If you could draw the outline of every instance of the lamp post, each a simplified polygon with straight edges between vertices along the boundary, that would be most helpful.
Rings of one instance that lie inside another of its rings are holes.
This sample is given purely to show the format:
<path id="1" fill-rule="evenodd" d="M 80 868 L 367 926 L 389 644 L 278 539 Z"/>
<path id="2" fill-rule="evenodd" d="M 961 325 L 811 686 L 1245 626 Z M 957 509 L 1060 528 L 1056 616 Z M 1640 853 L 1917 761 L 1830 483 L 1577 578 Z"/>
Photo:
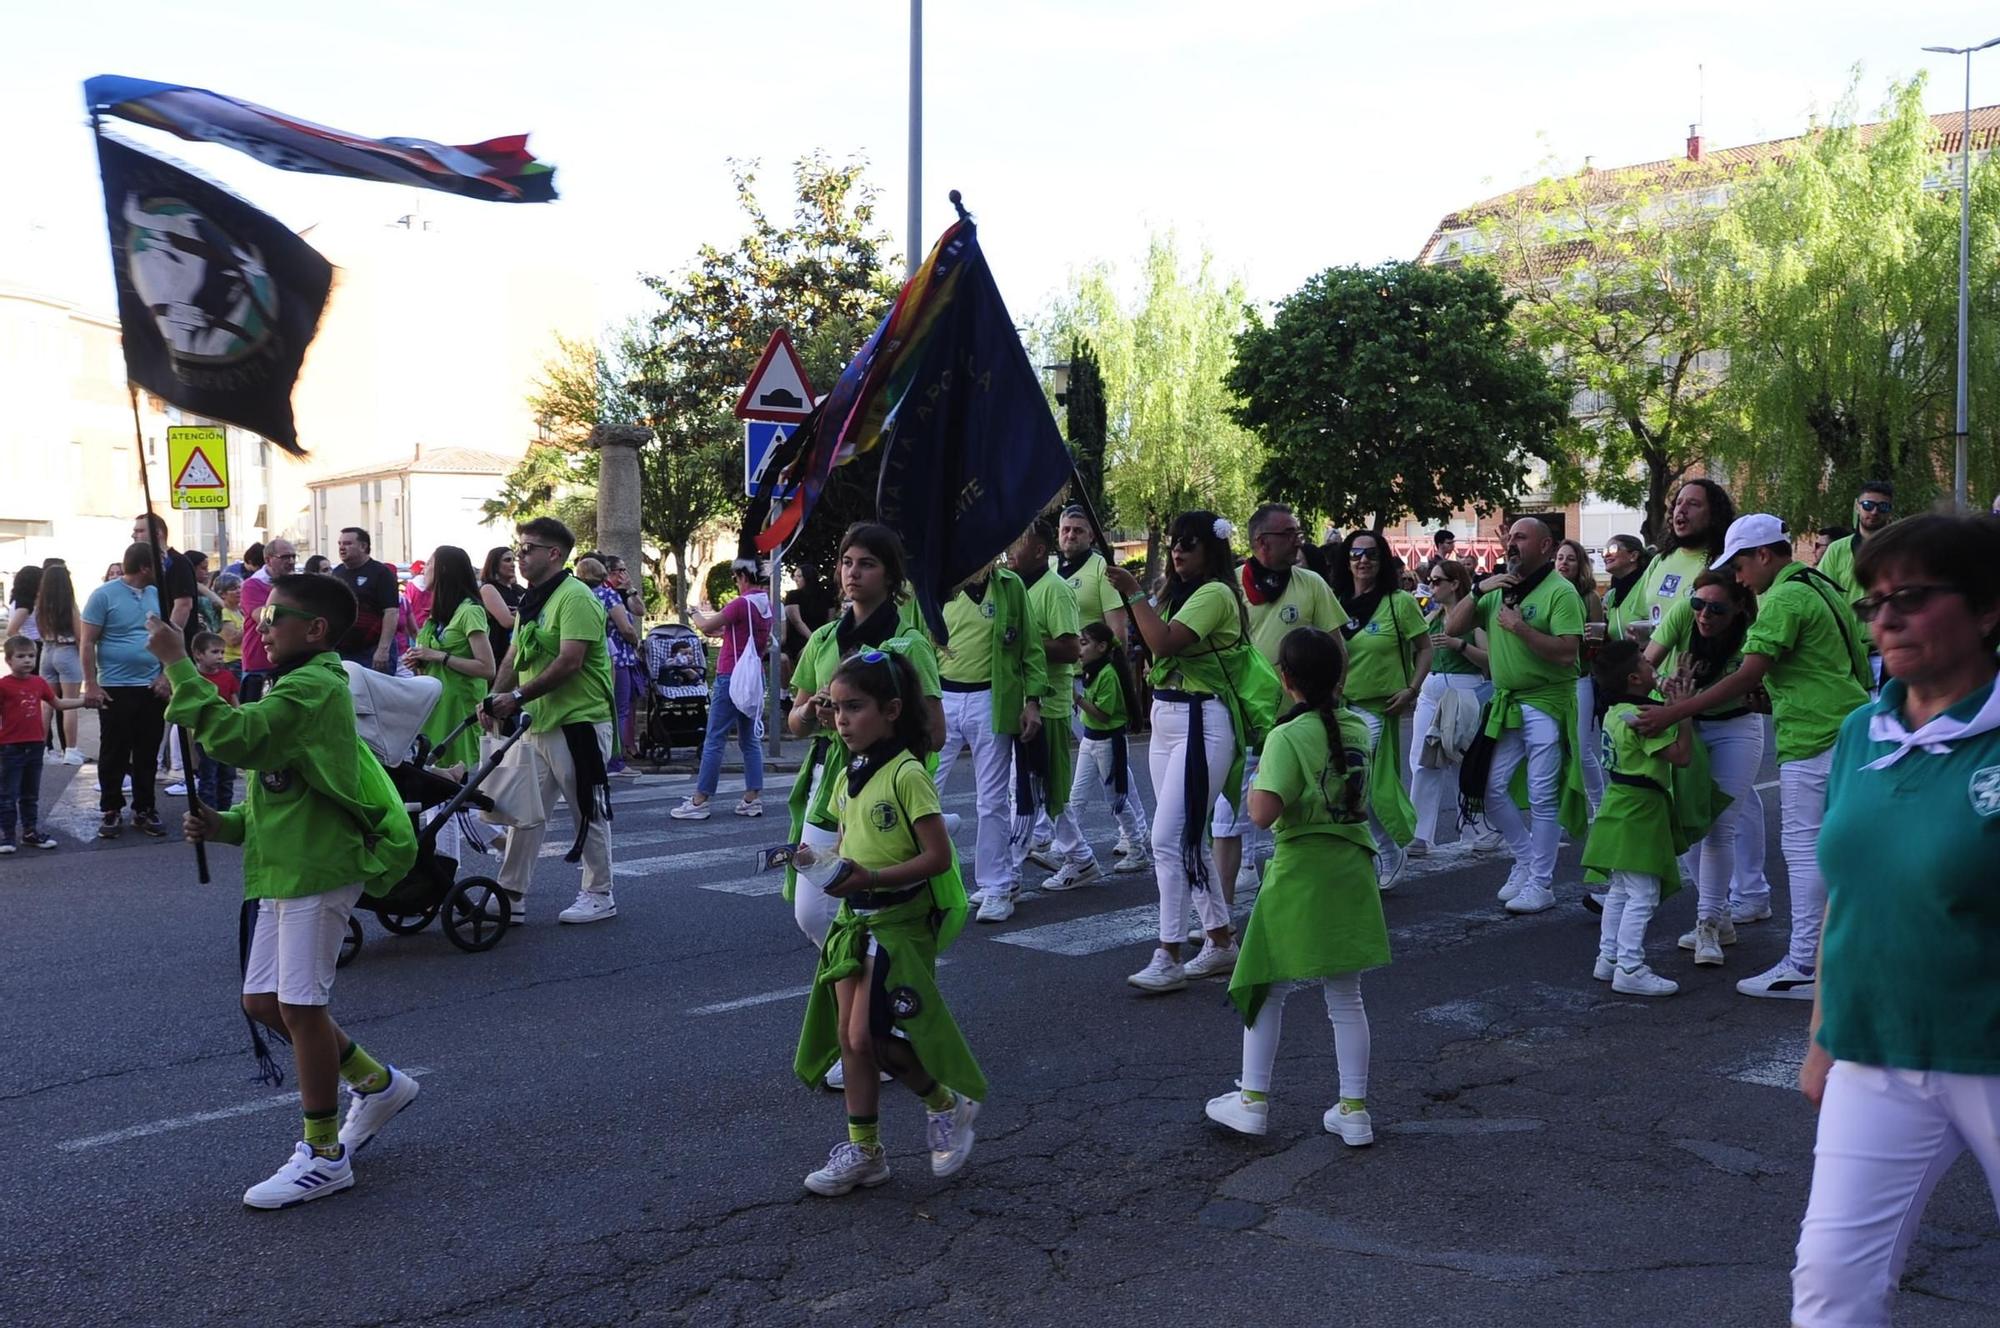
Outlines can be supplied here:
<path id="1" fill-rule="evenodd" d="M 910 0 L 909 108 L 908 113 L 908 238 L 907 275 L 913 275 L 924 253 L 921 225 L 922 151 L 922 0 Z"/>
<path id="2" fill-rule="evenodd" d="M 1965 84 L 1961 150 L 1961 221 L 1959 243 L 1957 329 L 1956 406 L 1953 504 L 1955 512 L 1965 513 L 1968 509 L 1968 386 L 1969 342 L 1969 237 L 1970 95 L 1971 55 L 2000 43 L 2000 36 L 1977 45 L 1961 48 L 1929 46 L 1922 49 L 1929 52 L 1964 56 Z"/>

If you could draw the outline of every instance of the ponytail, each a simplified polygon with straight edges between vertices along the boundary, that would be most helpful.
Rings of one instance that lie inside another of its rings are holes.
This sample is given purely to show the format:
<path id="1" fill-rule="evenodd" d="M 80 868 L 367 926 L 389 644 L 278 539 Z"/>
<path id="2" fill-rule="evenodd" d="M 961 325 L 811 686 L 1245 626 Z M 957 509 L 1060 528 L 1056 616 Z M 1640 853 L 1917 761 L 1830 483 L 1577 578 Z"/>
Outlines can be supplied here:
<path id="1" fill-rule="evenodd" d="M 1347 670 L 1347 651 L 1340 637 L 1314 627 L 1299 627 L 1286 634 L 1279 648 L 1279 668 L 1286 682 L 1308 708 L 1319 715 L 1324 726 L 1329 754 L 1329 768 L 1340 791 L 1338 802 L 1327 793 L 1324 772 L 1321 779 L 1321 793 L 1330 814 L 1344 823 L 1362 818 L 1363 782 L 1349 766 L 1346 740 L 1339 720 L 1344 707 L 1341 695 Z"/>

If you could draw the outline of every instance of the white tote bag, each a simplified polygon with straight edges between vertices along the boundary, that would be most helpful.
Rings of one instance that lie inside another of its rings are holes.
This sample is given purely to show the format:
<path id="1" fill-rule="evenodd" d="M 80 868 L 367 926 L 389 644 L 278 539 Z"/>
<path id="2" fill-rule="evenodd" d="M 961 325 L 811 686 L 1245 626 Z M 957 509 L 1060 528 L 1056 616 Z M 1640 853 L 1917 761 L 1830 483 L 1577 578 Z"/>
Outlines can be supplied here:
<path id="1" fill-rule="evenodd" d="M 757 618 L 762 615 L 768 623 L 768 602 L 760 593 L 749 596 L 749 620 L 745 627 L 745 640 L 738 648 L 729 683 L 729 696 L 732 704 L 739 714 L 752 717 L 761 716 L 764 698 L 764 671 L 761 656 L 757 648 L 760 643 L 756 629 Z"/>

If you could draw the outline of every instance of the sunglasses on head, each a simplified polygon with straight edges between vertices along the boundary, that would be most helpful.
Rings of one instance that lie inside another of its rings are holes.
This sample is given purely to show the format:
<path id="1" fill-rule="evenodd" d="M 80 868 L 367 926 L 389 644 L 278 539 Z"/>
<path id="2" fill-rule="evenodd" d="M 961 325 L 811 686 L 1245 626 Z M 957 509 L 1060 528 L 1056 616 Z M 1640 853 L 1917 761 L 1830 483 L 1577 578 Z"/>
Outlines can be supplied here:
<path id="1" fill-rule="evenodd" d="M 1874 513 L 1878 512 L 1886 514 L 1893 512 L 1893 502 L 1887 499 L 1877 500 L 1863 498 L 1857 500 L 1857 505 L 1863 512 Z"/>
<path id="2" fill-rule="evenodd" d="M 1868 596 L 1854 601 L 1853 607 L 1857 618 L 1864 624 L 1871 623 L 1884 607 L 1893 607 L 1899 616 L 1908 616 L 1921 612 L 1935 596 L 1956 592 L 1956 587 L 1940 584 L 1917 584 L 1898 588 L 1885 594 Z"/>
<path id="3" fill-rule="evenodd" d="M 878 649 L 870 649 L 859 653 L 854 657 L 866 664 L 879 664 L 884 662 L 889 658 L 888 653 Z"/>

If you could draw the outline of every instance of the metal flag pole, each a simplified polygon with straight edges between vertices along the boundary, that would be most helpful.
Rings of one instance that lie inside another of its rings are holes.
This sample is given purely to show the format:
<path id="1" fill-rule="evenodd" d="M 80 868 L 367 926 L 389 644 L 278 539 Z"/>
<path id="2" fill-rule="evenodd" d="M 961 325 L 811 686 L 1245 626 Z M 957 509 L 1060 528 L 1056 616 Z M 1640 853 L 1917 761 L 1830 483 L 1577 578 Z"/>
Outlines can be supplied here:
<path id="1" fill-rule="evenodd" d="M 136 387 L 128 381 L 128 393 L 135 430 L 135 448 L 138 455 L 146 516 L 147 540 L 151 552 L 154 584 L 157 597 L 164 592 L 164 558 L 154 519 L 154 507 L 150 487 L 150 477 Z M 188 812 L 197 814 L 201 808 L 198 791 L 192 743 L 184 726 L 178 732 Z M 204 841 L 198 839 L 194 844 L 200 885 L 211 882 Z M 162 618 L 166 617 L 166 605 L 162 603 Z M 157 761 L 157 754 L 149 754 L 148 759 Z"/>

